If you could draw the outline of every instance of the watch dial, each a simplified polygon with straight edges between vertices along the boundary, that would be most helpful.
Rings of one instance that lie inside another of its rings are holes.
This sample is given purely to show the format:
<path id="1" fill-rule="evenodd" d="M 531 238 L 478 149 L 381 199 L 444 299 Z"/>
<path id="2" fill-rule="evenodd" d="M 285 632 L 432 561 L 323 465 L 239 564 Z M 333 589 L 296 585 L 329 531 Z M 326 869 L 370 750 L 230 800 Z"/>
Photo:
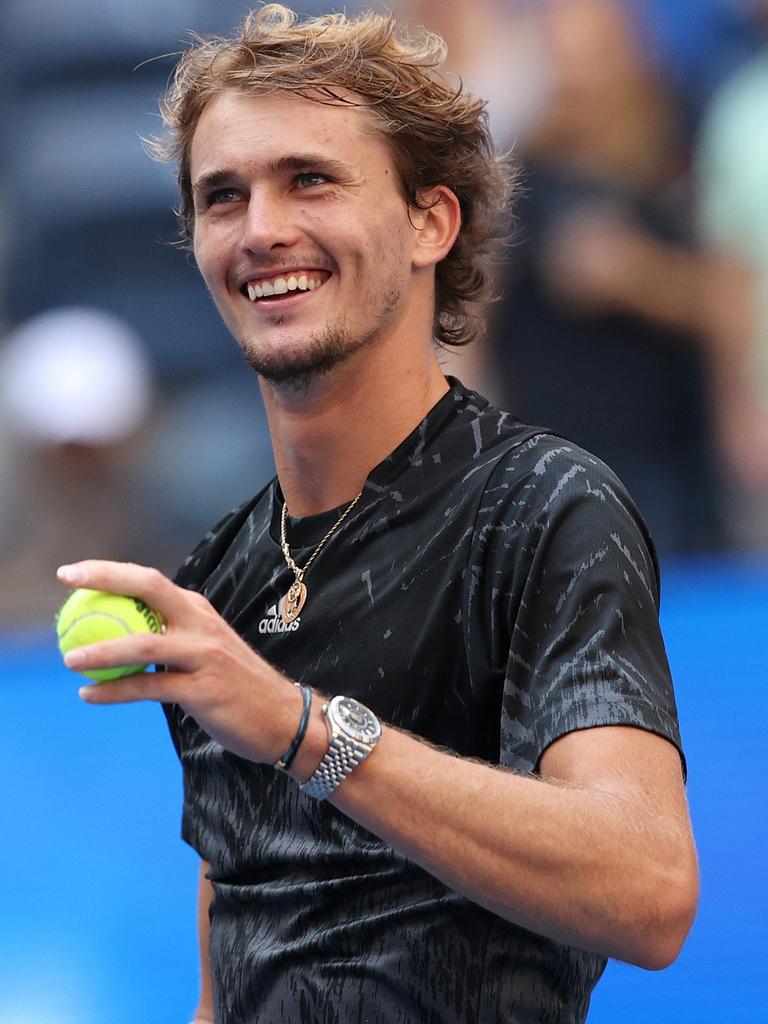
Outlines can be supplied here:
<path id="1" fill-rule="evenodd" d="M 337 707 L 337 713 L 345 728 L 356 738 L 365 742 L 371 742 L 379 737 L 381 730 L 380 724 L 373 713 L 363 705 L 351 698 L 342 698 Z"/>

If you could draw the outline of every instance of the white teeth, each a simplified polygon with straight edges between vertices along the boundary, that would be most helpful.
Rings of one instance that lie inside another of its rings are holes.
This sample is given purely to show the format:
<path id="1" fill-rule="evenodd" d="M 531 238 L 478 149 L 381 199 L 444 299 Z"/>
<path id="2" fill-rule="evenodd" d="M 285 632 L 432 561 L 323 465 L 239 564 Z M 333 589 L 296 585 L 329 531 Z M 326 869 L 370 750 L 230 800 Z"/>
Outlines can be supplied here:
<path id="1" fill-rule="evenodd" d="M 298 290 L 302 291 L 313 290 L 320 287 L 325 282 L 321 279 L 310 278 L 305 273 L 298 276 L 291 274 L 286 278 L 278 277 L 271 281 L 263 280 L 259 283 L 247 282 L 246 287 L 248 296 L 251 301 L 265 297 L 276 295 L 281 295 Z"/>

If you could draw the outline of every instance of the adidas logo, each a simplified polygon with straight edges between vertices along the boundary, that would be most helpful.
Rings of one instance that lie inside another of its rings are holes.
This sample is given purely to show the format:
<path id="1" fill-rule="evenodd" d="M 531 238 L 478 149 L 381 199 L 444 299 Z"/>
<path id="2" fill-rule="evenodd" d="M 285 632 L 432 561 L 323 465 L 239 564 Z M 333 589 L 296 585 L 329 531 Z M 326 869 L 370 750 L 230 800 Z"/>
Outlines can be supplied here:
<path id="1" fill-rule="evenodd" d="M 291 632 L 298 630 L 301 621 L 300 617 L 289 623 L 284 622 L 279 613 L 277 604 L 274 604 L 267 609 L 265 617 L 260 620 L 258 630 L 260 634 L 270 634 Z"/>

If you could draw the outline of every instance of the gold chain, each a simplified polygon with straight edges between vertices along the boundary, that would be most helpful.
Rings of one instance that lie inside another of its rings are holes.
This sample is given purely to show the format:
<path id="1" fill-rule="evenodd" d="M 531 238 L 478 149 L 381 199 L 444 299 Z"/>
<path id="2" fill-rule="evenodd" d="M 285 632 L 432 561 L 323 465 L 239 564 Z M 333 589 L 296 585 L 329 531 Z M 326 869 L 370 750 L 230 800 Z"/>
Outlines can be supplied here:
<path id="1" fill-rule="evenodd" d="M 300 568 L 291 557 L 286 535 L 287 503 L 283 501 L 281 516 L 281 529 L 280 533 L 281 547 L 287 565 L 294 573 L 297 582 L 301 583 L 305 574 L 323 547 L 352 511 L 362 496 L 362 489 L 347 507 L 339 518 L 328 531 L 319 543 L 304 566 Z"/>

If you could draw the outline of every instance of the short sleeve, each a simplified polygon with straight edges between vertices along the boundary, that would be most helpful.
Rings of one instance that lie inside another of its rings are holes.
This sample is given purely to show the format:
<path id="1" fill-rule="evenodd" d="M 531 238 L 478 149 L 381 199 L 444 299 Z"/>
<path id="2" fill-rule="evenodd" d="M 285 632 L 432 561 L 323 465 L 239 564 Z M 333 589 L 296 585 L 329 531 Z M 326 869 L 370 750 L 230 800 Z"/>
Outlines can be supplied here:
<path id="1" fill-rule="evenodd" d="M 543 434 L 502 461 L 489 482 L 480 531 L 483 535 L 482 592 L 492 662 L 504 671 L 499 760 L 520 770 L 535 771 L 545 750 L 560 737 L 575 730 L 614 725 L 639 727 L 665 737 L 681 750 L 673 686 L 658 619 L 659 599 L 658 567 L 648 531 L 621 483 L 602 462 L 575 446 Z"/>

